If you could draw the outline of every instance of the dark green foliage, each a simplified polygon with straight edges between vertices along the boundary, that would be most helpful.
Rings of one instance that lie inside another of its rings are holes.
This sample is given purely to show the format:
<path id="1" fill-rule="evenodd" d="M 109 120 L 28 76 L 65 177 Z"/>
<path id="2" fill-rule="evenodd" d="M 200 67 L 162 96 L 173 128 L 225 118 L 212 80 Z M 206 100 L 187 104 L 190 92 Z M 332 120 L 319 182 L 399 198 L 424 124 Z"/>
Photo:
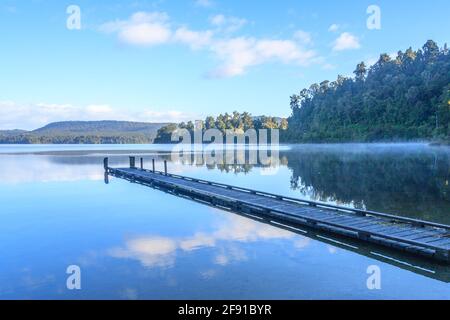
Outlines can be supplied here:
<path id="1" fill-rule="evenodd" d="M 225 135 L 227 129 L 233 131 L 237 134 L 243 133 L 249 129 L 280 129 L 285 130 L 288 124 L 286 119 L 276 117 L 260 116 L 253 117 L 250 113 L 246 112 L 241 113 L 234 111 L 231 115 L 227 113 L 223 114 L 220 114 L 215 118 L 211 116 L 206 117 L 204 121 L 201 121 L 201 126 L 204 130 L 211 129 L 218 129 Z M 178 129 L 186 129 L 191 133 L 191 137 L 193 137 L 194 125 L 190 120 L 187 124 L 183 122 L 178 125 L 168 125 L 159 129 L 154 143 L 172 143 L 171 138 L 173 132 Z"/>
<path id="2" fill-rule="evenodd" d="M 156 136 L 157 130 L 166 125 L 165 123 L 147 123 L 120 121 L 70 121 L 66 122 L 55 122 L 33 131 L 12 130 L 6 131 L 0 131 L 0 143 L 19 144 L 125 144 L 152 143 Z"/>
<path id="3" fill-rule="evenodd" d="M 170 124 L 161 128 L 157 131 L 157 135 L 155 139 L 154 138 L 154 143 L 171 143 L 171 136 L 174 131 L 178 128 L 178 125 L 176 124 Z"/>
<path id="4" fill-rule="evenodd" d="M 321 148 L 317 147 L 304 147 L 295 152 L 281 152 L 281 156 L 287 156 L 287 165 L 292 172 L 291 187 L 309 195 L 315 200 L 324 202 L 333 201 L 350 204 L 359 208 L 397 214 L 405 214 L 411 217 L 449 224 L 448 204 L 450 200 L 450 174 L 449 170 L 450 154 L 446 152 L 442 152 L 416 151 L 404 147 L 367 149 L 363 146 L 353 148 L 344 146 L 328 147 Z"/>
<path id="5" fill-rule="evenodd" d="M 291 96 L 291 104 L 292 114 L 289 119 L 289 129 L 281 136 L 284 141 L 299 142 L 385 141 L 442 139 L 450 140 L 449 122 L 450 118 L 450 56 L 446 47 L 440 49 L 434 41 L 429 40 L 420 50 L 414 51 L 410 48 L 404 52 L 400 51 L 395 59 L 386 54 L 382 54 L 377 62 L 368 71 L 364 63 L 358 64 L 354 72 L 355 78 L 338 77 L 336 81 L 331 82 L 325 81 L 320 84 L 314 84 L 308 89 L 304 89 L 298 94 Z"/>

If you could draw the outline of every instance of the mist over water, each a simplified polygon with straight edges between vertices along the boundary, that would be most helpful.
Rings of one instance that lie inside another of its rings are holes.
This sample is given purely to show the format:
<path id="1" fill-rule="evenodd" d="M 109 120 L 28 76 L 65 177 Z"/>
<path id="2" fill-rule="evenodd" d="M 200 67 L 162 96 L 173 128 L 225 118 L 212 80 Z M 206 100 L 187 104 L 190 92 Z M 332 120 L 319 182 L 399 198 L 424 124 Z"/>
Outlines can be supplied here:
<path id="1" fill-rule="evenodd" d="M 114 178 L 105 185 L 102 160 L 107 155 L 111 166 L 127 166 L 130 153 L 144 158 L 145 167 L 150 168 L 153 157 L 158 170 L 163 170 L 162 160 L 169 160 L 169 172 L 295 197 L 384 212 L 450 224 L 450 148 L 428 146 L 424 144 L 346 144 L 342 145 L 290 145 L 279 148 L 279 160 L 268 165 L 248 164 L 207 163 L 201 154 L 173 162 L 169 145 L 35 146 L 0 146 L 0 198 L 1 202 L 0 247 L 3 262 L 0 266 L 0 298 L 9 298 L 294 298 L 450 298 L 447 280 L 450 274 L 448 268 L 439 267 L 437 274 L 428 276 L 377 260 L 370 256 L 269 225 Z M 371 291 L 366 288 L 366 267 L 372 264 L 380 265 L 383 272 L 383 290 Z M 82 272 L 82 291 L 66 290 L 66 267 L 71 264 L 80 265 Z"/>

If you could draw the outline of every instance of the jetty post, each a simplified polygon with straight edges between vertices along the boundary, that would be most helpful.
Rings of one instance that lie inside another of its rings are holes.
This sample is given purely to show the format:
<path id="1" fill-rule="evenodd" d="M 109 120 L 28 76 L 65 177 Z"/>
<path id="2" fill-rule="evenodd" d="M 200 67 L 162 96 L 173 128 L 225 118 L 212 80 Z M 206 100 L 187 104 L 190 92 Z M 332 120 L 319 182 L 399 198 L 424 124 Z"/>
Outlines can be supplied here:
<path id="1" fill-rule="evenodd" d="M 155 172 L 155 159 L 152 159 L 152 170 L 154 174 Z"/>
<path id="2" fill-rule="evenodd" d="M 143 159 L 141 156 L 140 161 L 140 169 L 143 170 L 144 168 L 143 163 Z"/>
<path id="3" fill-rule="evenodd" d="M 130 156 L 129 158 L 130 162 L 129 160 L 130 164 L 130 168 L 134 168 L 132 169 L 136 168 L 135 163 L 135 158 L 134 156 Z"/>
<path id="4" fill-rule="evenodd" d="M 164 172 L 167 177 L 167 160 L 164 160 Z"/>

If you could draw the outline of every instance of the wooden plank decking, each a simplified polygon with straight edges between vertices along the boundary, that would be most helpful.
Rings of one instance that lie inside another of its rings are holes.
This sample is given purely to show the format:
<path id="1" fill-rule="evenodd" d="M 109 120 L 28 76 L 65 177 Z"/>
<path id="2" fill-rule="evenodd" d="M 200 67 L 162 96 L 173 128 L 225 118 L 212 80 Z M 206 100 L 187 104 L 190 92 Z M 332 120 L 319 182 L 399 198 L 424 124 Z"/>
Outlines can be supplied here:
<path id="1" fill-rule="evenodd" d="M 208 181 L 167 173 L 157 171 L 134 168 L 134 160 L 130 168 L 112 168 L 107 165 L 107 160 L 105 160 L 105 168 L 108 174 L 168 191 L 174 194 L 186 196 L 208 204 L 265 218 L 270 220 L 274 218 L 292 224 L 302 225 L 386 246 L 411 253 L 446 262 L 450 262 L 450 226 L 375 212 L 346 208 L 309 201 Z"/>

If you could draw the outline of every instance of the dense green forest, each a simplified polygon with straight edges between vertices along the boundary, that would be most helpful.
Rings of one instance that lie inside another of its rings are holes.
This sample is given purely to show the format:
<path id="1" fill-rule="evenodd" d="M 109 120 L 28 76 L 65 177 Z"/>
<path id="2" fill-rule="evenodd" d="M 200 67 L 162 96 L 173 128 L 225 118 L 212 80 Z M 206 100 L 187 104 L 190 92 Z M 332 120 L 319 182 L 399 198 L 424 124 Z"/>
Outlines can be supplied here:
<path id="1" fill-rule="evenodd" d="M 318 84 L 314 84 L 292 96 L 290 104 L 293 113 L 288 119 L 289 127 L 281 136 L 284 141 L 293 142 L 391 141 L 408 140 L 435 140 L 450 141 L 450 57 L 447 45 L 441 48 L 430 39 L 422 48 L 416 51 L 409 47 L 405 52 L 399 51 L 396 58 L 392 58 L 387 54 L 382 54 L 377 62 L 369 68 L 362 61 L 356 68 L 354 77 L 337 76 L 337 80 L 331 82 L 326 80 Z"/>
<path id="2" fill-rule="evenodd" d="M 240 113 L 235 111 L 230 114 L 227 113 L 219 115 L 215 118 L 211 116 L 206 117 L 201 123 L 201 127 L 205 130 L 212 129 L 217 129 L 225 134 L 226 130 L 231 130 L 237 134 L 242 133 L 249 129 L 287 129 L 287 119 L 277 117 L 263 116 L 253 116 L 247 112 Z M 194 122 L 190 121 L 186 123 L 183 122 L 179 124 L 170 124 L 159 129 L 154 142 L 157 143 L 172 143 L 171 138 L 173 132 L 178 129 L 186 129 L 192 133 L 195 127 Z"/>
<path id="3" fill-rule="evenodd" d="M 65 122 L 57 122 L 49 124 L 43 127 L 32 131 L 14 130 L 10 130 L 0 131 L 0 143 L 19 144 L 110 144 L 143 143 L 152 143 L 156 136 L 157 130 L 168 124 L 166 123 L 148 123 L 121 121 L 67 121 Z"/>

